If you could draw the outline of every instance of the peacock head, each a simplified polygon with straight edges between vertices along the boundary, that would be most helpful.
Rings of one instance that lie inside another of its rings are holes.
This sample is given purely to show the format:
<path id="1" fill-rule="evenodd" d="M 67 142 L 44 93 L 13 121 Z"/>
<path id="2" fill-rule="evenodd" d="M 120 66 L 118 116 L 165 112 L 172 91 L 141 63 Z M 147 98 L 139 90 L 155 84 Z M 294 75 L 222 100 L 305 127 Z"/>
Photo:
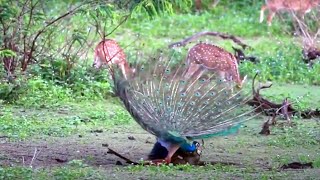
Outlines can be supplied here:
<path id="1" fill-rule="evenodd" d="M 202 146 L 199 142 L 195 141 L 193 141 L 192 144 L 186 143 L 182 144 L 180 148 L 183 150 L 183 151 L 192 153 L 195 152 L 199 155 L 201 155 L 202 151 Z"/>

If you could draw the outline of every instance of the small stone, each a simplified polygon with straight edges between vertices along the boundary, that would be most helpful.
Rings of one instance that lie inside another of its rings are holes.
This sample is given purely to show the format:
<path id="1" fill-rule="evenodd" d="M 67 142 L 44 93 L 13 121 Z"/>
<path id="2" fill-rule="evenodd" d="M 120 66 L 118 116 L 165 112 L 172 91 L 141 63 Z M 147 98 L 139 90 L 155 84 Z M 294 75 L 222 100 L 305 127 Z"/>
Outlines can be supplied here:
<path id="1" fill-rule="evenodd" d="M 97 130 L 92 130 L 89 132 L 94 133 L 102 133 L 104 131 L 101 129 L 95 129 Z"/>
<path id="2" fill-rule="evenodd" d="M 148 137 L 145 142 L 145 143 L 149 144 L 153 144 L 153 142 L 152 142 L 150 137 Z"/>
<path id="3" fill-rule="evenodd" d="M 136 140 L 133 136 L 129 135 L 131 136 L 128 136 L 128 139 L 131 140 Z"/>

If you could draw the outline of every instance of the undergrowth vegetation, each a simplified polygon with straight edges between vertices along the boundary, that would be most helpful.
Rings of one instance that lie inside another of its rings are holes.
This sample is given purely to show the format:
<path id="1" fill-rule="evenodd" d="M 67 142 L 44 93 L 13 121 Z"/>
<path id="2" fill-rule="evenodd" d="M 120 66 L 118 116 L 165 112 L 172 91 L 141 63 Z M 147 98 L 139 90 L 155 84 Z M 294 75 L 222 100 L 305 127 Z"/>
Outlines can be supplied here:
<path id="1" fill-rule="evenodd" d="M 292 35 L 290 17 L 280 22 L 275 20 L 273 26 L 268 28 L 265 23 L 261 24 L 258 22 L 259 8 L 261 4 L 259 1 L 230 3 L 224 0 L 217 7 L 210 9 L 208 5 L 210 1 L 204 1 L 204 9 L 200 14 L 193 11 L 193 6 L 191 0 L 184 3 L 178 2 L 177 6 L 161 7 L 168 10 L 154 8 L 155 12 L 151 13 L 149 6 L 136 6 L 133 10 L 131 17 L 108 37 L 116 39 L 125 50 L 130 62 L 135 62 L 141 59 L 136 52 L 151 55 L 157 53 L 157 48 L 166 51 L 168 44 L 182 39 L 204 30 L 228 33 L 242 38 L 244 42 L 254 48 L 245 52 L 254 55 L 259 59 L 261 63 L 255 64 L 246 61 L 240 65 L 241 74 L 247 74 L 251 79 L 256 72 L 260 71 L 260 80 L 277 82 L 320 85 L 320 64 L 316 63 L 311 69 L 302 60 L 301 46 Z M 67 22 L 76 25 L 66 34 L 52 31 L 54 47 L 59 47 L 63 40 L 72 36 L 70 48 L 77 48 L 89 39 L 92 44 L 84 58 L 80 58 L 80 54 L 75 53 L 59 55 L 59 51 L 54 53 L 59 56 L 40 56 L 38 62 L 30 65 L 27 71 L 22 73 L 17 72 L 15 82 L 7 82 L 4 67 L 0 67 L 1 71 L 0 98 L 6 102 L 13 102 L 21 105 L 32 106 L 54 104 L 61 102 L 84 99 L 107 98 L 112 90 L 108 80 L 108 76 L 105 70 L 95 70 L 90 67 L 93 57 L 93 48 L 100 38 L 92 34 L 85 36 L 85 28 L 91 28 L 91 21 L 100 18 L 112 18 L 113 20 L 106 23 L 108 33 L 122 20 L 121 10 L 117 10 L 114 5 L 103 6 L 96 15 L 90 11 L 85 15 L 80 11 Z M 231 46 L 235 46 L 231 41 L 210 37 L 200 39 L 218 44 L 232 52 Z M 177 61 L 184 61 L 185 57 L 181 56 Z M 181 9 L 180 13 L 172 8 Z M 83 16 L 91 17 L 83 20 Z M 149 7 L 146 9 L 141 7 Z"/>
<path id="2" fill-rule="evenodd" d="M 212 9 L 208 8 L 209 1 L 204 1 L 206 10 L 199 14 L 194 12 L 181 14 L 169 11 L 152 16 L 146 16 L 147 12 L 141 8 L 136 8 L 129 19 L 116 30 L 110 37 L 116 39 L 124 48 L 130 62 L 137 62 L 140 58 L 136 56 L 137 51 L 143 54 L 155 54 L 159 48 L 166 51 L 168 44 L 182 39 L 204 30 L 228 33 L 242 38 L 244 42 L 254 48 L 245 52 L 257 56 L 261 63 L 255 64 L 246 61 L 240 65 L 241 74 L 247 74 L 251 79 L 256 72 L 260 71 L 260 80 L 277 82 L 320 85 L 320 64 L 316 63 L 311 69 L 302 60 L 301 46 L 292 35 L 291 22 L 289 18 L 283 22 L 275 21 L 272 27 L 267 27 L 265 23 L 259 24 L 258 19 L 260 2 L 253 1 L 250 6 L 240 2 L 230 3 L 223 1 L 216 7 Z M 93 57 L 93 49 L 90 49 L 84 59 L 80 59 L 79 54 L 73 54 L 71 63 L 63 56 L 59 55 L 55 59 L 42 57 L 37 64 L 30 64 L 27 73 L 16 73 L 17 77 L 14 83 L 7 83 L 6 73 L 1 66 L 1 81 L 0 98 L 6 102 L 14 102 L 21 105 L 34 106 L 44 104 L 54 104 L 60 102 L 85 99 L 106 98 L 110 94 L 111 86 L 108 81 L 108 76 L 105 70 L 95 70 L 90 67 Z M 70 23 L 77 25 L 73 29 L 73 34 L 62 34 L 54 33 L 56 46 L 69 36 L 76 37 L 73 42 L 80 42 L 84 37 L 83 25 L 90 29 L 90 18 L 82 19 L 83 13 L 75 14 Z M 121 18 L 121 11 L 115 10 L 113 6 L 108 6 L 107 10 L 101 12 L 107 13 L 103 17 L 114 17 L 114 22 L 107 22 L 109 32 Z M 211 37 L 206 37 L 201 40 L 215 43 L 232 52 L 231 46 L 236 46 L 229 41 Z M 99 41 L 99 37 L 90 35 L 86 37 L 93 42 L 91 48 Z M 184 7 L 180 6 L 180 9 L 193 9 L 192 3 L 186 3 Z M 177 61 L 184 61 L 185 57 L 183 56 Z M 78 48 L 81 43 L 71 47 Z"/>

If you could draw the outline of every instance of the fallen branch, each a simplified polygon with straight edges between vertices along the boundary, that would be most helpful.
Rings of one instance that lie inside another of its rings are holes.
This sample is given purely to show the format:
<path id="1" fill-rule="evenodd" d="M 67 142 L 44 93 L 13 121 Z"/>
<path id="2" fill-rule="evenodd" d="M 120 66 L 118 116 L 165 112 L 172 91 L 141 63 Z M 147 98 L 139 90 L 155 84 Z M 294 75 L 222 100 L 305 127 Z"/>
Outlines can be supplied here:
<path id="1" fill-rule="evenodd" d="M 227 166 L 243 166 L 240 164 L 231 162 L 227 162 L 213 161 L 199 161 L 197 165 L 196 163 L 197 166 L 214 165 L 219 164 Z"/>
<path id="2" fill-rule="evenodd" d="M 244 49 L 249 48 L 253 48 L 245 44 L 239 39 L 236 37 L 235 36 L 222 33 L 218 32 L 213 32 L 203 31 L 205 32 L 200 32 L 194 35 L 179 42 L 173 43 L 169 45 L 169 48 L 184 46 L 188 45 L 186 44 L 194 40 L 199 38 L 199 37 L 207 35 L 212 36 L 218 36 L 222 38 L 223 39 L 230 39 L 234 42 L 239 45 Z"/>
<path id="3" fill-rule="evenodd" d="M 304 163 L 297 162 L 293 162 L 288 164 L 287 164 L 280 167 L 280 169 L 301 169 L 314 168 L 313 165 L 313 163 L 312 162 Z"/>
<path id="4" fill-rule="evenodd" d="M 126 163 L 133 164 L 133 165 L 137 165 L 140 164 L 127 158 L 123 156 L 115 151 L 108 147 L 108 152 L 107 153 L 115 155 L 120 158 L 126 161 Z"/>
<path id="5" fill-rule="evenodd" d="M 314 67 L 312 66 L 316 63 L 317 59 L 319 62 L 320 54 L 320 49 L 319 49 L 312 47 L 307 49 L 305 47 L 303 50 L 303 60 L 307 65 L 308 63 L 309 67 Z"/>
<path id="6" fill-rule="evenodd" d="M 256 74 L 253 79 L 252 86 L 253 97 L 251 100 L 247 101 L 247 104 L 251 106 L 256 107 L 256 112 L 263 112 L 267 116 L 273 116 L 281 114 L 282 115 L 289 121 L 290 121 L 290 116 L 295 115 L 301 115 L 302 118 L 309 119 L 315 117 L 320 117 L 320 111 L 319 109 L 313 110 L 309 110 L 299 111 L 292 107 L 287 98 L 285 98 L 282 104 L 280 104 L 274 103 L 264 98 L 260 95 L 260 90 L 264 89 L 269 88 L 273 85 L 272 84 L 267 86 L 262 86 L 257 89 L 255 89 L 255 80 L 258 74 Z"/>
<path id="7" fill-rule="evenodd" d="M 232 47 L 235 52 L 234 55 L 238 61 L 238 64 L 243 61 L 249 61 L 255 64 L 259 62 L 259 59 L 257 57 L 253 56 L 246 56 L 242 50 L 238 48 Z"/>
<path id="8" fill-rule="evenodd" d="M 262 129 L 259 133 L 259 134 L 266 135 L 266 136 L 270 135 L 271 131 L 270 130 L 270 124 L 269 123 L 270 119 L 266 121 L 263 125 Z"/>

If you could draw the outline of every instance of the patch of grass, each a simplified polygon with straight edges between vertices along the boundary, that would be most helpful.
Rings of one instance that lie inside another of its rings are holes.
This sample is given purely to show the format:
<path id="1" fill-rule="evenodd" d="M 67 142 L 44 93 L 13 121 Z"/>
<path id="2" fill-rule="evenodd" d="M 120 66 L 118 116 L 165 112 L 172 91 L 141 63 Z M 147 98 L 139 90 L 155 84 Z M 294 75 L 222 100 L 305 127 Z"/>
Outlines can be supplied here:
<path id="1" fill-rule="evenodd" d="M 290 84 L 276 83 L 277 82 L 273 83 L 272 87 L 268 89 L 264 89 L 260 91 L 261 95 L 275 103 L 280 104 L 282 103 L 284 99 L 288 97 L 289 101 L 295 109 L 302 110 L 313 109 L 320 108 L 320 98 L 318 94 L 319 91 L 320 93 L 320 87 L 318 86 L 300 85 Z"/>
<path id="2" fill-rule="evenodd" d="M 130 166 L 127 168 L 130 172 L 134 174 L 138 174 L 142 173 L 145 174 L 149 174 L 153 177 L 184 177 L 182 178 L 191 177 L 196 177 L 202 179 L 208 177 L 221 179 L 224 178 L 237 179 L 235 178 L 246 179 L 260 179 L 281 178 L 285 178 L 290 176 L 286 173 L 282 172 L 278 172 L 276 168 L 269 171 L 258 171 L 254 168 L 250 167 L 238 168 L 239 167 L 221 165 L 221 164 L 201 166 L 193 166 L 186 164 L 188 165 L 166 166 Z"/>
<path id="3" fill-rule="evenodd" d="M 78 127 L 82 125 L 81 120 L 75 117 L 73 118 L 49 118 L 45 120 L 40 120 L 35 117 L 26 117 L 14 118 L 12 114 L 7 112 L 0 118 L 0 124 L 3 124 L 0 128 L 2 135 L 8 136 L 11 139 L 23 139 L 27 138 L 31 136 L 39 135 L 56 136 L 64 136 L 69 135 L 77 131 Z"/>
<path id="4" fill-rule="evenodd" d="M 118 105 L 120 104 L 113 105 L 113 107 L 108 109 L 113 104 L 108 102 L 88 102 L 84 101 L 79 104 L 69 104 L 69 108 L 63 107 L 59 108 L 35 109 L 19 109 L 17 110 L 13 107 L 7 107 L 2 110 L 0 117 L 0 129 L 1 135 L 7 136 L 12 140 L 25 139 L 34 136 L 56 136 L 60 137 L 91 130 L 94 129 L 108 129 L 115 126 L 123 126 L 131 124 L 133 122 L 130 114 Z M 87 107 L 78 111 L 79 107 L 83 107 Z"/>
<path id="5" fill-rule="evenodd" d="M 269 139 L 268 144 L 271 146 L 275 146 L 284 148 L 287 147 L 291 147 L 300 146 L 307 147 L 316 145 L 320 145 L 320 140 L 318 136 L 318 132 L 319 126 L 320 125 L 315 122 L 305 122 L 307 121 L 299 122 L 302 120 L 294 120 L 296 121 L 292 121 L 296 124 L 294 127 L 286 126 L 278 128 L 279 127 L 273 127 L 271 131 L 272 131 L 273 134 L 277 134 L 278 136 Z"/>
<path id="6" fill-rule="evenodd" d="M 284 36 L 285 34 L 282 28 L 284 24 L 279 24 L 275 23 L 272 27 L 268 28 L 266 24 L 260 24 L 258 17 L 259 11 L 250 10 L 255 13 L 249 13 L 243 10 L 234 9 L 232 8 L 226 9 L 222 6 L 218 6 L 211 11 L 203 11 L 200 15 L 194 14 L 174 14 L 169 17 L 165 16 L 156 17 L 151 20 L 144 18 L 135 18 L 130 21 L 126 24 L 128 28 L 135 32 L 146 35 L 150 37 L 169 37 L 182 38 L 188 35 L 188 34 L 192 34 L 198 31 L 205 30 L 217 31 L 229 33 L 237 36 L 248 37 L 265 36 L 270 34 L 280 35 Z"/>
<path id="7" fill-rule="evenodd" d="M 40 179 L 38 180 L 45 179 L 59 179 L 63 180 L 76 179 L 104 179 L 104 176 L 98 171 L 93 168 L 86 165 L 79 161 L 74 160 L 70 162 L 67 166 L 63 167 L 58 167 L 50 169 L 44 169 L 42 168 L 38 169 L 34 169 L 27 167 L 1 167 L 0 165 L 0 180 L 13 179 Z"/>
<path id="8" fill-rule="evenodd" d="M 183 165 L 175 165 L 169 164 L 169 165 L 149 166 L 144 166 L 140 165 L 130 166 L 127 169 L 130 171 L 135 172 L 140 171 L 144 171 L 146 170 L 152 172 L 162 172 L 162 173 L 166 172 L 170 173 L 172 171 L 179 171 L 193 173 L 197 172 L 198 173 L 204 173 L 209 171 L 224 172 L 232 173 L 243 172 L 249 173 L 255 171 L 250 167 L 249 167 L 245 169 L 241 169 L 241 170 L 234 166 L 225 165 L 219 164 L 212 165 L 208 164 L 204 166 L 195 166 L 187 164 Z"/>
<path id="9" fill-rule="evenodd" d="M 320 168 L 320 156 L 318 153 L 318 155 L 313 162 L 313 166 L 316 168 Z"/>
<path id="10" fill-rule="evenodd" d="M 84 84 L 76 90 L 69 87 L 59 86 L 49 81 L 45 81 L 37 78 L 38 79 L 33 79 L 28 81 L 28 86 L 22 97 L 21 97 L 15 103 L 19 105 L 23 105 L 26 107 L 44 107 L 57 106 L 66 102 L 72 102 L 90 99 L 101 99 L 107 96 L 103 93 L 108 94 L 110 91 L 110 84 L 106 83 L 98 82 L 94 83 L 89 86 L 87 86 Z"/>
<path id="11" fill-rule="evenodd" d="M 1 180 L 12 179 L 32 179 L 33 177 L 33 170 L 31 168 L 19 167 L 6 167 L 4 168 L 0 167 L 0 178 Z"/>

